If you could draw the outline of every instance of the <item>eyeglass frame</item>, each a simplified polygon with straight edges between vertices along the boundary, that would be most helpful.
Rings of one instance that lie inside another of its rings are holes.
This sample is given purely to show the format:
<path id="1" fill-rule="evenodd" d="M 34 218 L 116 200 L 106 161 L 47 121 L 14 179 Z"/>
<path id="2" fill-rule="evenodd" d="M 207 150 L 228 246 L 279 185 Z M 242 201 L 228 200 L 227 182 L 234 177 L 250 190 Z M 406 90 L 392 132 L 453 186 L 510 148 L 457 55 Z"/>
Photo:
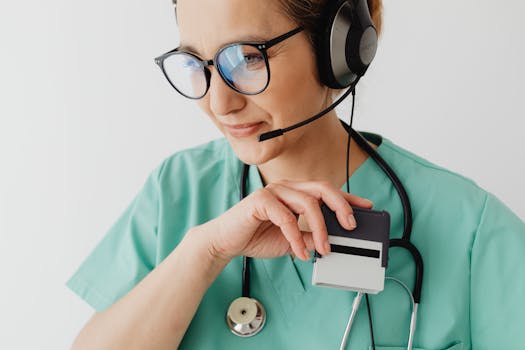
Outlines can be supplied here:
<path id="1" fill-rule="evenodd" d="M 270 80 L 270 71 L 269 60 L 267 50 L 279 43 L 291 37 L 305 29 L 302 27 L 296 27 L 296 28 L 279 36 L 264 42 L 256 42 L 252 41 L 231 43 L 220 48 L 215 55 L 213 59 L 209 60 L 204 60 L 195 54 L 184 50 L 180 50 L 178 47 L 159 56 L 154 59 L 155 63 L 159 66 L 171 86 L 179 93 L 185 97 L 190 99 L 197 100 L 203 98 L 207 93 L 210 87 L 211 73 L 209 66 L 214 66 L 222 80 L 231 88 L 235 91 L 244 95 L 256 95 L 261 93 L 268 87 Z M 262 53 L 264 59 L 267 72 L 267 81 L 264 87 L 256 93 L 249 93 L 241 91 L 228 81 L 228 79 L 221 73 L 221 69 L 218 68 L 218 56 L 225 50 L 236 45 L 244 45 L 254 47 Z M 168 76 L 164 67 L 164 60 L 175 54 L 185 54 L 193 57 L 204 71 L 206 82 L 206 88 L 203 94 L 198 97 L 192 97 L 185 94 L 178 89 L 172 82 Z"/>

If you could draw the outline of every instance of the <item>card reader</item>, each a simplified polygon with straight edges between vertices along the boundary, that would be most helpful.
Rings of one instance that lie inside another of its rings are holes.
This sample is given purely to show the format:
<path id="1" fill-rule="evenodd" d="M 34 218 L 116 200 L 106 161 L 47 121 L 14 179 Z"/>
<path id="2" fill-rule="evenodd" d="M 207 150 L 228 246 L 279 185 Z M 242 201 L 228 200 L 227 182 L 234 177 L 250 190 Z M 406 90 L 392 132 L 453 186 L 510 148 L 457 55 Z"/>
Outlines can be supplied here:
<path id="1" fill-rule="evenodd" d="M 389 235 L 390 225 L 390 217 L 389 212 L 358 208 L 353 208 L 354 216 L 358 225 L 354 230 L 348 231 L 340 225 L 335 213 L 323 203 L 321 207 L 327 228 L 329 241 L 331 246 L 331 253 L 326 256 L 321 256 L 316 250 L 313 266 L 312 285 L 321 286 L 374 294 L 378 293 L 384 289 L 385 272 L 388 261 Z"/>

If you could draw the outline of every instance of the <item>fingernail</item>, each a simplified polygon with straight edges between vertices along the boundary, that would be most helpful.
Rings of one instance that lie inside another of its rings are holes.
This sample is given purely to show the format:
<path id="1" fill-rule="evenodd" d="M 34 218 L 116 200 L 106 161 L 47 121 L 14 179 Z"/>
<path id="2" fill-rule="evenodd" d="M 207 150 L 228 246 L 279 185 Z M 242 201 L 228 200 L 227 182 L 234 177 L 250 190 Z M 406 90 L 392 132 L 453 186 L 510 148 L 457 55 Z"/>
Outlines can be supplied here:
<path id="1" fill-rule="evenodd" d="M 368 204 L 372 207 L 373 207 L 373 202 L 367 199 L 365 199 Z"/>
<path id="2" fill-rule="evenodd" d="M 353 215 L 354 214 L 350 214 L 348 218 L 350 228 L 354 229 L 357 225 L 355 218 Z"/>
<path id="3" fill-rule="evenodd" d="M 324 249 L 326 253 L 325 254 L 325 255 L 330 253 L 331 251 L 331 249 L 330 244 L 328 240 L 327 239 L 324 243 Z"/>
<path id="4" fill-rule="evenodd" d="M 309 250 L 305 248 L 304 251 L 305 260 L 308 260 L 310 258 L 310 254 Z"/>

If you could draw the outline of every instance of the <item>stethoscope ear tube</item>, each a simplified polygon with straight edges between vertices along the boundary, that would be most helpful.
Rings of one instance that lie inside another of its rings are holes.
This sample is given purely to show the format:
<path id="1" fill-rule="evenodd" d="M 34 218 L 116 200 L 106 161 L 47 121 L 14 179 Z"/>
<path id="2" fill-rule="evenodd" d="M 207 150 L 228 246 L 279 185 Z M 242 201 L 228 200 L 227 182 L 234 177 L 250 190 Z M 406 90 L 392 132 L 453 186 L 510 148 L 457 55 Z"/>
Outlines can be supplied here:
<path id="1" fill-rule="evenodd" d="M 396 174 L 393 170 L 384 160 L 368 143 L 362 135 L 342 122 L 359 146 L 365 150 L 369 155 L 390 179 L 398 194 L 403 208 L 404 218 L 404 227 L 403 234 L 401 239 L 390 239 L 390 247 L 401 247 L 407 249 L 411 254 L 414 260 L 416 272 L 413 296 L 415 303 L 419 304 L 421 299 L 421 295 L 423 272 L 424 269 L 422 256 L 418 250 L 410 241 L 412 229 L 412 213 L 411 206 L 407 192 Z"/>
<path id="2" fill-rule="evenodd" d="M 403 208 L 404 221 L 403 240 L 410 241 L 412 229 L 412 211 L 410 202 L 406 191 L 399 178 L 393 170 L 384 160 L 368 143 L 362 135 L 353 129 L 350 129 L 351 135 L 360 147 L 364 149 L 367 153 L 376 163 L 390 179 L 398 194 Z M 347 125 L 342 122 L 345 128 L 349 128 Z"/>
<path id="3" fill-rule="evenodd" d="M 400 247 L 404 248 L 410 252 L 414 260 L 416 272 L 414 288 L 412 293 L 415 303 L 419 305 L 421 298 L 421 294 L 423 271 L 423 261 L 421 255 L 418 250 L 411 242 L 404 239 L 390 239 L 390 247 Z"/>
<path id="4" fill-rule="evenodd" d="M 407 350 L 412 350 L 415 332 L 417 324 L 417 315 L 419 303 L 415 302 L 414 297 L 407 285 L 400 280 L 396 278 L 387 276 L 384 280 L 390 280 L 399 284 L 407 293 L 409 295 L 412 307 L 412 310 L 410 322 L 409 337 L 408 341 Z"/>

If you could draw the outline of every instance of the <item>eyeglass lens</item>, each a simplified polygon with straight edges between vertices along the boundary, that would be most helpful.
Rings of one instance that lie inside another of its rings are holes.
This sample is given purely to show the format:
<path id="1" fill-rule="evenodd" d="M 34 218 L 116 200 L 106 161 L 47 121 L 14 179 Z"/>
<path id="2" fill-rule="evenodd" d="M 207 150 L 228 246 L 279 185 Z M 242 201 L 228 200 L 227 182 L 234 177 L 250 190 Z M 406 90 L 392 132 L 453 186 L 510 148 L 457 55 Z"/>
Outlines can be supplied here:
<path id="1" fill-rule="evenodd" d="M 207 89 L 207 80 L 203 64 L 194 57 L 186 53 L 180 52 L 166 57 L 163 62 L 163 67 L 167 78 L 177 91 L 186 96 L 192 98 L 198 98 L 203 96 Z"/>
<path id="2" fill-rule="evenodd" d="M 269 74 L 265 55 L 256 47 L 250 45 L 236 44 L 224 48 L 220 50 L 216 57 L 216 67 L 224 81 L 236 91 L 246 94 L 256 94 L 264 90 L 268 83 Z M 207 75 L 203 64 L 200 60 L 193 56 L 183 52 L 178 52 L 165 58 L 163 63 L 165 73 L 168 79 L 177 90 L 184 95 L 191 98 L 199 98 L 205 95 L 209 84 Z"/>

